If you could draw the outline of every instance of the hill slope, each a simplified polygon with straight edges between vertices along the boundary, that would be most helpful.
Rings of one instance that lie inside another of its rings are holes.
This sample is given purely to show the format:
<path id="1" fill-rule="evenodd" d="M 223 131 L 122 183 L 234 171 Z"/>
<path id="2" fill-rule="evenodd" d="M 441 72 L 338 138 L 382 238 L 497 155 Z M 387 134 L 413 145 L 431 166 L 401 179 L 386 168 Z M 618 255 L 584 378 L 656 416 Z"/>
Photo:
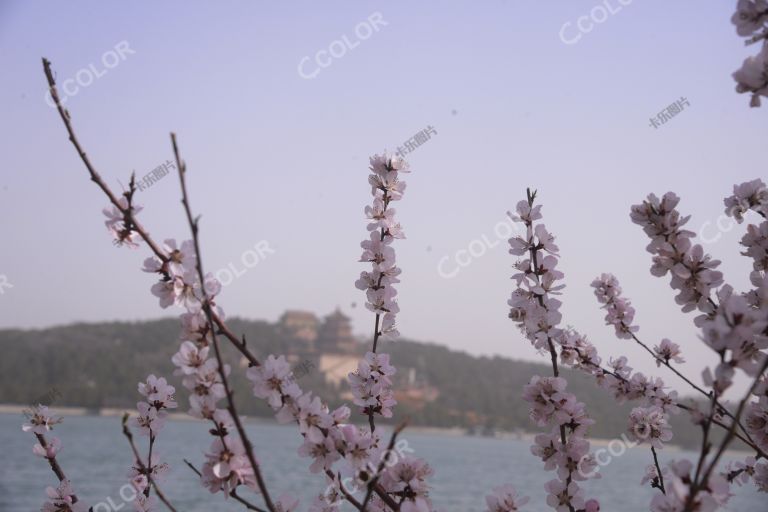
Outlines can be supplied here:
<path id="1" fill-rule="evenodd" d="M 173 367 L 169 359 L 177 349 L 179 327 L 175 319 L 133 323 L 121 322 L 93 324 L 76 324 L 40 330 L 0 330 L 0 403 L 30 404 L 56 389 L 56 405 L 133 408 L 138 398 L 135 385 L 150 373 L 163 374 L 176 386 L 181 404 L 186 402 L 185 391 L 178 378 L 172 376 Z M 436 398 L 416 406 L 404 403 L 396 408 L 397 418 L 409 416 L 412 424 L 446 427 L 480 426 L 506 430 L 537 430 L 528 417 L 528 406 L 521 398 L 522 388 L 534 374 L 550 375 L 550 366 L 498 357 L 476 357 L 438 345 L 402 340 L 387 345 L 394 364 L 400 369 L 415 368 L 420 378 L 438 391 Z M 570 388 L 586 404 L 589 415 L 598 421 L 591 431 L 592 436 L 606 438 L 618 437 L 624 431 L 629 405 L 617 406 L 605 391 L 596 388 L 592 380 L 581 374 L 566 373 Z M 245 334 L 251 349 L 260 357 L 300 350 L 298 343 L 282 336 L 274 326 L 265 322 L 233 319 L 228 322 L 233 331 Z M 233 384 L 242 413 L 267 416 L 272 414 L 260 401 L 252 398 L 242 371 L 233 371 Z M 338 404 L 339 389 L 326 382 L 321 373 L 315 370 L 300 379 L 301 388 L 312 390 L 333 405 Z M 690 447 L 699 443 L 699 432 L 681 415 L 673 419 L 676 442 Z M 225 350 L 225 356 L 235 366 L 239 361 L 232 350 Z M 405 376 L 401 373 L 398 385 L 404 384 Z"/>

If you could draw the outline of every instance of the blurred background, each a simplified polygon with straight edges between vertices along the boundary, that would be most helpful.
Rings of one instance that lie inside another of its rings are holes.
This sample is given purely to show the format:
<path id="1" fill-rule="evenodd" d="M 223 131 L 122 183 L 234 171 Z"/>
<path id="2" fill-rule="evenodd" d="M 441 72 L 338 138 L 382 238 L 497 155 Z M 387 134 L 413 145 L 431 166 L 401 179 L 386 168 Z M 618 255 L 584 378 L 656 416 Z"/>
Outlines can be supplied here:
<path id="1" fill-rule="evenodd" d="M 398 324 L 405 340 L 385 344 L 399 368 L 399 400 L 417 424 L 488 433 L 531 430 L 519 387 L 546 362 L 507 319 L 513 259 L 505 247 L 512 228 L 505 217 L 530 187 L 538 190 L 546 225 L 556 235 L 567 285 L 563 297 L 564 323 L 588 335 L 604 357 L 627 355 L 633 368 L 677 384 L 638 347 L 615 338 L 588 284 L 603 271 L 615 274 L 636 309 L 641 338 L 653 346 L 665 336 L 682 346 L 686 373 L 695 382 L 716 357 L 701 344 L 690 314 L 680 313 L 666 278 L 651 277 L 646 235 L 629 220 L 629 208 L 650 193 L 676 192 L 704 249 L 720 260 L 726 281 L 741 290 L 748 285 L 749 260 L 739 255 L 743 227 L 724 217 L 723 201 L 734 184 L 765 176 L 766 109 L 749 109 L 747 96 L 736 94 L 732 74 L 751 53 L 730 22 L 736 2 L 597 1 L 387 2 L 29 2 L 2 0 L 0 4 L 1 119 L 0 127 L 0 337 L 0 403 L 28 404 L 57 390 L 56 404 L 83 407 L 92 412 L 133 406 L 135 382 L 151 371 L 169 372 L 178 330 L 174 310 L 161 310 L 149 290 L 155 278 L 139 270 L 148 251 L 114 247 L 102 221 L 106 198 L 90 181 L 48 96 L 40 58 L 49 58 L 81 144 L 108 184 L 120 192 L 136 172 L 141 220 L 156 239 L 188 239 L 169 138 L 174 130 L 186 161 L 193 209 L 200 214 L 205 265 L 226 285 L 218 301 L 259 354 L 287 351 L 325 397 L 337 396 L 343 378 L 373 331 L 373 319 L 353 281 L 366 266 L 358 262 L 360 241 L 368 237 L 363 209 L 369 203 L 368 156 L 385 150 L 402 153 L 412 166 L 405 197 L 395 207 L 408 239 L 395 242 L 401 274 Z M 603 394 L 577 379 L 574 384 L 605 427 L 600 437 L 614 436 L 626 426 Z M 679 442 L 696 445 L 699 436 L 681 419 Z M 734 389 L 741 395 L 747 385 L 740 379 Z"/>

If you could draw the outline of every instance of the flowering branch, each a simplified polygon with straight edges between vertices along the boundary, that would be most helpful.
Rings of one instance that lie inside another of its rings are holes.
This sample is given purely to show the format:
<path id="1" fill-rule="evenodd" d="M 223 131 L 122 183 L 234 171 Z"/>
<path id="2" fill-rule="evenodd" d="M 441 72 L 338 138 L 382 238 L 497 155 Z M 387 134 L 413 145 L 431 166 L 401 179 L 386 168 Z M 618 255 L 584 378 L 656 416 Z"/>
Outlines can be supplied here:
<path id="1" fill-rule="evenodd" d="M 373 494 L 373 492 L 387 461 L 387 459 L 383 456 L 376 470 L 375 476 L 371 480 L 367 487 L 366 494 L 360 510 L 364 512 Z M 394 447 L 398 435 L 406 426 L 407 422 L 404 422 L 395 428 L 391 436 L 385 453 L 391 453 Z"/>
<path id="2" fill-rule="evenodd" d="M 180 157 L 175 134 L 171 133 L 171 139 L 179 177 L 182 196 L 182 203 L 192 235 L 198 279 L 202 285 L 200 289 L 202 308 L 205 314 L 211 333 L 211 337 L 217 362 L 218 371 L 226 396 L 228 410 L 235 425 L 256 479 L 267 509 L 271 512 L 276 512 L 276 508 L 271 499 L 253 451 L 253 447 L 243 427 L 234 402 L 231 389 L 228 382 L 224 364 L 221 355 L 210 300 L 206 286 L 206 276 L 203 270 L 202 259 L 199 241 L 199 218 L 194 218 L 192 214 L 185 180 L 186 164 Z"/>
<path id="3" fill-rule="evenodd" d="M 127 438 L 139 470 L 139 474 L 145 475 L 149 483 L 154 489 L 158 498 L 171 512 L 176 512 L 176 510 L 169 501 L 159 487 L 153 476 L 153 470 L 149 469 L 142 460 L 134 441 L 133 435 L 128 426 L 129 413 L 124 413 L 122 420 L 122 429 L 123 435 Z M 148 498 L 148 486 L 144 491 Z M 152 460 L 151 452 L 147 460 Z M 154 439 L 153 435 L 150 439 Z"/>
<path id="4" fill-rule="evenodd" d="M 762 366 L 758 372 L 758 374 L 748 391 L 740 402 L 735 414 L 735 419 L 732 424 L 715 455 L 710 462 L 708 467 L 701 476 L 693 481 L 686 510 L 695 510 L 694 506 L 697 493 L 704 487 L 710 485 L 710 477 L 720 459 L 734 437 L 736 428 L 740 418 L 748 402 L 755 391 L 760 384 L 760 379 L 765 371 L 768 369 L 768 358 L 765 358 Z M 707 450 L 701 451 L 704 455 Z"/>
<path id="5" fill-rule="evenodd" d="M 515 221 L 522 222 L 526 229 L 525 237 L 510 238 L 510 254 L 529 257 L 515 262 L 515 268 L 520 272 L 512 276 L 518 285 L 508 302 L 511 307 L 510 316 L 536 348 L 549 353 L 553 374 L 552 378 L 534 377 L 525 388 L 523 398 L 532 404 L 531 417 L 539 426 L 556 425 L 551 435 L 538 435 L 532 452 L 545 462 L 545 469 L 556 469 L 559 479 L 548 482 L 545 487 L 548 492 L 547 503 L 558 511 L 599 510 L 599 505 L 595 499 L 585 502 L 582 491 L 575 480 L 587 480 L 585 468 L 596 464 L 589 452 L 589 442 L 583 437 L 587 427 L 594 423 L 586 414 L 585 407 L 572 393 L 566 392 L 567 381 L 560 376 L 556 343 L 562 346 L 560 357 L 574 362 L 573 355 L 580 348 L 569 341 L 569 334 L 558 327 L 562 317 L 559 312 L 560 302 L 551 297 L 565 286 L 558 283 L 565 276 L 556 269 L 558 250 L 553 237 L 542 224 L 534 225 L 534 221 L 541 218 L 541 206 L 534 206 L 536 193 L 527 189 L 526 199 L 517 203 L 517 215 L 508 214 Z"/>
<path id="6" fill-rule="evenodd" d="M 733 77 L 737 84 L 736 89 L 738 93 L 751 93 L 750 107 L 760 107 L 760 96 L 768 96 L 768 6 L 764 0 L 739 0 L 736 11 L 730 20 L 736 27 L 738 35 L 749 38 L 744 43 L 748 45 L 763 41 L 762 50 L 758 55 L 747 57 L 740 69 L 733 73 Z"/>
<path id="7" fill-rule="evenodd" d="M 62 418 L 54 416 L 47 406 L 39 405 L 32 408 L 32 413 L 28 422 L 21 427 L 24 432 L 33 432 L 38 442 L 33 448 L 33 454 L 46 459 L 51 469 L 59 481 L 58 488 L 49 487 L 45 490 L 49 500 L 42 509 L 53 507 L 54 510 L 64 512 L 87 512 L 88 507 L 79 501 L 63 471 L 56 457 L 61 447 L 61 441 L 55 435 L 50 441 L 45 438 L 45 432 L 53 429 L 54 425 L 62 422 Z"/>
<path id="8" fill-rule="evenodd" d="M 617 337 L 632 339 L 652 356 L 656 362 L 657 366 L 664 365 L 695 390 L 705 396 L 709 401 L 712 397 L 712 392 L 706 391 L 695 384 L 669 362 L 673 361 L 680 364 L 685 362 L 681 355 L 680 347 L 666 338 L 662 340 L 660 344 L 652 349 L 637 337 L 639 326 L 633 324 L 635 311 L 630 301 L 621 295 L 622 290 L 616 277 L 610 274 L 603 274 L 591 283 L 598 301 L 607 312 L 605 319 L 606 325 L 614 325 Z M 713 403 L 717 408 L 718 413 L 723 414 L 735 420 L 734 415 L 716 398 Z M 751 445 L 759 452 L 761 451 L 755 444 L 748 431 L 739 423 L 741 429 Z"/>

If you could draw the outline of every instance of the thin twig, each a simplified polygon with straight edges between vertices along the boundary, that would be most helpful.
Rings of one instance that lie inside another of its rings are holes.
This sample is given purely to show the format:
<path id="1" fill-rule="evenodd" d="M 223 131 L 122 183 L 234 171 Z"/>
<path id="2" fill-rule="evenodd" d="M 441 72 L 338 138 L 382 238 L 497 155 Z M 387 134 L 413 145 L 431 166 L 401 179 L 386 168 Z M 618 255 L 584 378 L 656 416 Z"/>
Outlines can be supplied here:
<path id="1" fill-rule="evenodd" d="M 367 506 L 372 496 L 375 487 L 378 482 L 380 476 L 388 459 L 387 458 L 393 449 L 398 435 L 407 426 L 407 419 L 393 430 L 385 455 L 380 461 L 375 474 L 367 486 L 367 491 L 362 506 L 362 511 L 365 512 Z"/>
<path id="2" fill-rule="evenodd" d="M 188 467 L 200 477 L 202 478 L 202 474 L 190 461 L 185 458 L 183 461 Z"/>
<path id="3" fill-rule="evenodd" d="M 75 134 L 72 126 L 69 112 L 62 106 L 51 67 L 50 62 L 44 58 L 42 60 L 45 73 L 49 87 L 49 90 L 61 118 L 67 130 L 70 140 L 88 171 L 93 182 L 97 184 L 109 199 L 112 204 L 127 218 L 132 221 L 132 229 L 137 232 L 152 250 L 163 262 L 167 261 L 168 257 L 150 237 L 140 223 L 136 221 L 131 208 L 126 209 L 120 204 L 119 200 L 105 183 L 90 161 L 87 155 L 81 146 Z"/>
<path id="4" fill-rule="evenodd" d="M 657 453 L 654 446 L 651 446 L 651 450 L 653 455 L 654 463 L 657 471 L 658 477 L 659 488 L 663 494 L 666 494 L 664 483 L 663 475 L 658 460 Z"/>
<path id="5" fill-rule="evenodd" d="M 54 473 L 60 482 L 66 479 L 65 475 L 55 456 L 51 457 L 45 457 Z M 38 442 L 47 454 L 47 449 L 48 445 L 44 435 L 35 433 L 35 437 L 37 438 Z"/>
<path id="6" fill-rule="evenodd" d="M 760 384 L 762 375 L 768 368 L 768 357 L 766 357 L 760 369 L 757 373 L 752 384 L 744 397 L 740 402 L 735 415 L 735 420 L 732 422 L 731 427 L 722 441 L 718 450 L 707 468 L 702 475 L 700 479 L 694 479 L 686 509 L 694 503 L 695 496 L 702 487 L 708 484 L 709 478 L 726 449 L 736 434 L 736 428 L 746 405 L 749 401 L 758 385 Z"/>
<path id="7" fill-rule="evenodd" d="M 129 413 L 124 413 L 122 420 L 122 432 L 128 441 L 140 470 L 147 478 L 150 486 L 154 489 L 158 498 L 167 508 L 173 512 L 176 512 L 176 510 L 169 501 L 156 483 L 151 474 L 151 468 L 144 464 L 139 453 L 134 441 L 134 437 L 127 424 Z M 145 492 L 145 496 L 149 496 L 148 491 L 150 487 L 148 486 Z M 148 463 L 151 465 L 151 457 Z"/>
<path id="8" fill-rule="evenodd" d="M 554 340 L 547 334 L 547 343 L 550 356 L 553 374 L 556 379 L 560 373 L 557 361 L 557 352 L 554 344 Z M 538 247 L 531 247 L 529 251 L 531 258 L 529 265 L 529 269 L 533 274 L 537 282 L 541 282 L 538 272 L 538 261 L 537 257 Z M 567 443 L 567 435 L 565 425 L 560 425 L 559 428 L 561 445 L 565 447 Z M 532 192 L 527 188 L 526 193 L 529 207 L 532 208 L 536 197 L 536 191 Z M 539 305 L 546 310 L 548 310 L 542 295 L 537 295 Z M 570 469 L 566 481 L 566 485 L 570 485 L 572 478 Z M 567 503 L 569 512 L 575 512 L 575 508 L 570 502 Z M 532 227 L 532 222 L 525 221 L 527 228 Z"/>
<path id="9" fill-rule="evenodd" d="M 231 388 L 228 381 L 219 345 L 209 297 L 205 285 L 205 277 L 199 240 L 199 228 L 198 224 L 199 218 L 194 218 L 191 209 L 185 180 L 186 166 L 180 156 L 175 134 L 171 132 L 171 140 L 179 177 L 182 196 L 181 200 L 191 232 L 196 255 L 196 268 L 200 284 L 200 290 L 202 307 L 211 330 L 212 342 L 218 364 L 218 371 L 225 391 L 227 402 L 227 408 L 234 422 L 252 468 L 267 509 L 271 512 L 277 512 L 271 499 L 261 472 L 260 467 L 255 457 L 252 445 L 246 433 L 236 409 Z"/>
<path id="10" fill-rule="evenodd" d="M 43 59 L 44 70 L 51 94 L 60 116 L 67 130 L 70 139 L 89 173 L 91 180 L 96 183 L 108 198 L 111 204 L 119 210 L 124 218 L 146 243 L 152 252 L 164 263 L 168 261 L 169 257 L 150 236 L 149 234 L 135 218 L 132 208 L 124 208 L 120 203 L 118 197 L 114 194 L 95 169 L 77 140 L 72 126 L 69 112 L 62 106 L 51 67 L 50 61 Z M 209 325 L 218 327 L 218 333 L 223 335 L 249 362 L 250 366 L 261 366 L 260 360 L 247 348 L 245 337 L 240 338 L 231 331 L 222 319 L 211 309 Z M 397 505 L 385 494 L 381 488 L 377 486 L 376 493 L 389 505 L 396 509 Z M 359 505 L 353 497 L 348 496 L 350 503 Z M 214 335 L 216 332 L 212 327 L 211 331 Z"/>

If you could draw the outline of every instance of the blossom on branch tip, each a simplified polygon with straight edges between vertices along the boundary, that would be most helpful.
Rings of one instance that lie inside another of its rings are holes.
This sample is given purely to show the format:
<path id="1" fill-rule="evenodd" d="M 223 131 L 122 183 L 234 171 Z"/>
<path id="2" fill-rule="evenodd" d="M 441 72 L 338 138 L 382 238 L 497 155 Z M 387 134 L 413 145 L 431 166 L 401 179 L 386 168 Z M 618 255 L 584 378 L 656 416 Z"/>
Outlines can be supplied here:
<path id="1" fill-rule="evenodd" d="M 41 509 L 42 512 L 86 512 L 90 509 L 80 501 L 75 502 L 75 498 L 74 491 L 69 481 L 65 479 L 61 481 L 57 487 L 46 487 L 46 493 L 48 500 Z"/>
<path id="2" fill-rule="evenodd" d="M 663 448 L 663 443 L 671 440 L 673 436 L 672 431 L 668 423 L 668 418 L 661 408 L 653 406 L 644 408 L 641 407 L 633 408 L 629 416 L 629 423 L 628 430 L 631 439 L 640 443 L 648 442 L 652 446 L 657 449 Z"/>
<path id="3" fill-rule="evenodd" d="M 140 206 L 130 204 L 126 196 L 123 196 L 118 199 L 119 208 L 113 205 L 102 210 L 107 219 L 104 224 L 113 236 L 117 245 L 126 245 L 132 248 L 137 248 L 141 237 L 131 221 L 143 208 Z M 127 212 L 127 214 L 122 213 Z"/>
<path id="4" fill-rule="evenodd" d="M 62 418 L 54 415 L 54 414 L 47 406 L 39 405 L 32 408 L 32 415 L 27 419 L 30 421 L 22 426 L 22 430 L 26 432 L 32 432 L 35 434 L 42 435 L 53 428 L 53 426 L 62 422 Z"/>
<path id="5" fill-rule="evenodd" d="M 657 367 L 661 365 L 662 361 L 669 364 L 670 360 L 678 364 L 681 364 L 685 362 L 684 358 L 681 355 L 680 346 L 664 337 L 658 346 L 654 346 L 654 352 L 658 358 L 656 361 Z"/>
<path id="6" fill-rule="evenodd" d="M 494 488 L 492 495 L 486 496 L 487 512 L 514 512 L 522 510 L 522 507 L 528 502 L 530 498 L 526 496 L 519 496 L 516 490 L 510 483 L 503 486 Z"/>

